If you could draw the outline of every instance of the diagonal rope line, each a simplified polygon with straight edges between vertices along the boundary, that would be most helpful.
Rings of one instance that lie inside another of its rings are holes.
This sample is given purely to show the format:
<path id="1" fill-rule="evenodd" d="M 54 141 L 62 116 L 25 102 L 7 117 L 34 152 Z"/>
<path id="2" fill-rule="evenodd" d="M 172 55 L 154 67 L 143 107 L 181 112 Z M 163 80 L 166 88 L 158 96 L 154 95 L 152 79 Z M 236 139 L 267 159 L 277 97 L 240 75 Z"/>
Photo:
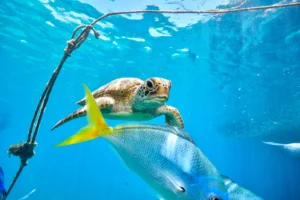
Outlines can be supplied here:
<path id="1" fill-rule="evenodd" d="M 15 156 L 20 156 L 21 164 L 8 190 L 6 195 L 3 200 L 6 200 L 22 171 L 27 164 L 28 159 L 34 155 L 34 148 L 37 144 L 36 139 L 43 115 L 53 87 L 56 80 L 60 72 L 62 67 L 72 52 L 81 46 L 87 38 L 91 30 L 93 32 L 96 39 L 98 39 L 100 35 L 93 27 L 96 23 L 110 16 L 126 14 L 151 13 L 158 13 L 181 14 L 220 14 L 241 12 L 246 11 L 250 11 L 271 9 L 275 9 L 279 8 L 300 6 L 300 2 L 296 2 L 294 3 L 285 4 L 281 4 L 266 6 L 261 6 L 245 8 L 231 9 L 233 8 L 226 9 L 204 10 L 185 10 L 181 11 L 167 10 L 142 10 L 128 11 L 114 12 L 108 13 L 98 18 L 89 25 L 82 25 L 77 27 L 73 32 L 71 38 L 68 42 L 68 46 L 64 50 L 64 54 L 59 64 L 51 76 L 42 94 L 34 113 L 30 126 L 27 139 L 27 142 L 18 144 L 16 145 L 12 145 L 9 147 L 8 154 L 12 154 Z M 76 34 L 80 29 L 83 29 L 77 38 L 75 40 L 74 38 Z"/>

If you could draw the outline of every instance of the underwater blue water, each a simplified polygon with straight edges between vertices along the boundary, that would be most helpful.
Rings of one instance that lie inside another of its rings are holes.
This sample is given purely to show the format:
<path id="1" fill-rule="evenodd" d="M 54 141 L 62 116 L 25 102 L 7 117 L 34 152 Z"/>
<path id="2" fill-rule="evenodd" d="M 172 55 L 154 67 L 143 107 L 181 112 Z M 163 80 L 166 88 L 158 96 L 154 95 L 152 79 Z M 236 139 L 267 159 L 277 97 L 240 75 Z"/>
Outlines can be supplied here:
<path id="1" fill-rule="evenodd" d="M 91 35 L 88 39 L 66 62 L 54 87 L 44 115 L 37 139 L 38 145 L 35 149 L 36 153 L 25 168 L 8 199 L 19 199 L 33 191 L 28 198 L 33 200 L 50 199 L 158 199 L 154 191 L 133 172 L 129 171 L 105 141 L 101 139 L 62 148 L 53 148 L 53 146 L 74 133 L 86 123 L 86 119 L 82 118 L 68 123 L 51 132 L 50 128 L 58 121 L 79 107 L 74 103 L 84 96 L 82 83 L 87 84 L 91 91 L 116 78 L 123 77 L 137 77 L 144 80 L 154 76 L 163 77 L 172 80 L 171 94 L 168 104 L 178 108 L 185 122 L 185 128 L 190 134 L 207 157 L 211 160 L 221 173 L 226 174 L 239 184 L 267 200 L 300 199 L 300 159 L 278 148 L 264 144 L 262 140 L 283 143 L 300 143 L 300 7 L 287 8 L 216 15 L 180 15 L 146 14 L 113 16 L 102 21 L 94 27 L 102 34 L 98 41 Z M 146 1 L 109 1 L 83 0 L 79 1 L 17 0 L 1 0 L 0 7 L 0 164 L 4 171 L 6 188 L 10 184 L 19 166 L 19 158 L 7 156 L 6 152 L 9 146 L 26 140 L 32 116 L 47 81 L 63 55 L 63 50 L 75 27 L 81 24 L 88 24 L 103 14 L 111 11 L 143 9 L 214 9 L 228 1 L 164 1 L 160 0 Z M 276 4 L 280 2 L 273 0 L 249 0 L 242 7 Z M 160 117 L 147 123 L 164 123 L 164 118 Z M 112 127 L 123 122 L 107 120 Z M 283 1 L 280 3 L 288 3 L 293 1 Z"/>

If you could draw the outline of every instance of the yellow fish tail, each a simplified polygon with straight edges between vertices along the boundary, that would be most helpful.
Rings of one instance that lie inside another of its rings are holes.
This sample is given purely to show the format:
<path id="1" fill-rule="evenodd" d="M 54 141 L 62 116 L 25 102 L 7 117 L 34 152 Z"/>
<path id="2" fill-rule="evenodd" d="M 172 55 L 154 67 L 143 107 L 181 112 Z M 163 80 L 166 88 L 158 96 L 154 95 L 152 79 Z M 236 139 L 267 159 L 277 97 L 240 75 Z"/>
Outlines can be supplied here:
<path id="1" fill-rule="evenodd" d="M 85 92 L 86 100 L 87 111 L 88 125 L 79 130 L 78 132 L 69 138 L 65 140 L 59 144 L 56 145 L 56 147 L 60 146 L 64 146 L 78 143 L 86 141 L 95 139 L 102 136 L 107 136 L 113 133 L 113 129 L 107 125 L 101 113 L 91 92 L 85 84 L 83 84 Z"/>

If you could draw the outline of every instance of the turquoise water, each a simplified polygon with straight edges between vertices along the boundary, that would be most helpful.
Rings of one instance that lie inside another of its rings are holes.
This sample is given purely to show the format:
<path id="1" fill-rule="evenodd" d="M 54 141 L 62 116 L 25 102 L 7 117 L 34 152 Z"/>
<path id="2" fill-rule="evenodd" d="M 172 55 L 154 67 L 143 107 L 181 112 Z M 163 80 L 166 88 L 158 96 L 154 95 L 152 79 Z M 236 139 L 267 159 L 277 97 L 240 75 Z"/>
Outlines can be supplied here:
<path id="1" fill-rule="evenodd" d="M 178 108 L 185 122 L 185 128 L 195 140 L 199 147 L 221 172 L 229 176 L 239 184 L 267 200 L 300 199 L 300 158 L 278 148 L 264 144 L 262 140 L 281 143 L 300 143 L 300 20 L 300 7 L 273 10 L 257 11 L 220 15 L 179 15 L 145 14 L 118 16 L 109 17 L 95 26 L 102 36 L 97 40 L 91 35 L 83 45 L 73 53 L 64 66 L 51 94 L 37 138 L 38 145 L 35 149 L 36 153 L 25 168 L 8 199 L 19 199 L 34 190 L 29 199 L 157 199 L 155 192 L 134 173 L 128 170 L 105 141 L 100 139 L 64 148 L 53 148 L 53 146 L 74 133 L 87 122 L 84 118 L 70 122 L 51 132 L 50 128 L 59 120 L 78 108 L 75 102 L 81 99 L 84 95 L 82 83 L 87 84 L 92 91 L 118 77 L 137 77 L 144 80 L 152 76 L 166 78 L 172 80 L 172 88 L 168 104 Z M 141 9 L 196 9 L 214 9 L 225 1 L 200 2 L 190 1 L 175 2 L 158 0 L 152 1 L 129 1 L 125 4 L 121 1 L 45 1 L 20 1 L 3 0 L 0 5 L 1 94 L 0 99 L 0 163 L 5 173 L 5 186 L 9 186 L 19 166 L 19 159 L 14 157 L 9 158 L 6 153 L 10 145 L 26 140 L 29 127 L 33 113 L 47 81 L 63 55 L 63 50 L 75 27 L 81 24 L 88 24 L 103 14 L 111 11 Z M 280 2 L 270 0 L 258 1 L 247 1 L 242 7 L 274 4 Z M 146 122 L 164 124 L 164 117 Z M 107 120 L 111 127 L 122 122 Z"/>

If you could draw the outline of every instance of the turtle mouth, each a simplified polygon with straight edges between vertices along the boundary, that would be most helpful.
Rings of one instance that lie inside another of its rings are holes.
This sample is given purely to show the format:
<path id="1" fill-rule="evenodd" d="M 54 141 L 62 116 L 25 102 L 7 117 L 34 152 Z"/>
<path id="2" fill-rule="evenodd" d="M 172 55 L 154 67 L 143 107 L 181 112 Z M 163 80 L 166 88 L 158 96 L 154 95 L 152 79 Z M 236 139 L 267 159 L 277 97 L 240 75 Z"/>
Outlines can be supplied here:
<path id="1" fill-rule="evenodd" d="M 166 96 L 154 96 L 156 97 L 152 97 L 151 99 L 161 101 L 165 101 L 169 98 Z"/>

